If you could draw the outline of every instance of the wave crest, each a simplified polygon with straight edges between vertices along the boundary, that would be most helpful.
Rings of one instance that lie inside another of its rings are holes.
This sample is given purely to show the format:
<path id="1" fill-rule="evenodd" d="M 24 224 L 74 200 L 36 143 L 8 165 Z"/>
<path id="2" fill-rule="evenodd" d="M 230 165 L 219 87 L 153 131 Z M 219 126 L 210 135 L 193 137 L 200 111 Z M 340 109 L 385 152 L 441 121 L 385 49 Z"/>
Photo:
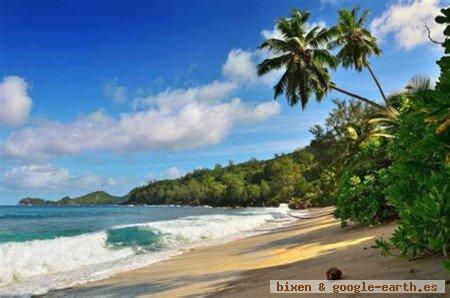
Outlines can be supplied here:
<path id="1" fill-rule="evenodd" d="M 82 282 L 105 278 L 117 272 L 144 266 L 180 253 L 185 249 L 225 242 L 255 234 L 287 220 L 286 210 L 281 208 L 249 208 L 232 214 L 193 216 L 172 220 L 117 226 L 108 230 L 68 237 L 64 237 L 48 240 L 36 240 L 24 242 L 13 242 L 0 244 L 0 294 L 44 294 L 48 289 L 66 287 Z"/>

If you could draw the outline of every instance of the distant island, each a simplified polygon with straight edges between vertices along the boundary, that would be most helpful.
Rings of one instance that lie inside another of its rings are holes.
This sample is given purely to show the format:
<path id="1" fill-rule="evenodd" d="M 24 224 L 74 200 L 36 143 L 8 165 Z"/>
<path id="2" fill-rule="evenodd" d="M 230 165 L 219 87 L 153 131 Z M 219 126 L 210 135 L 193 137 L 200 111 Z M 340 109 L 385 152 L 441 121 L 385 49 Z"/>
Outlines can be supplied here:
<path id="1" fill-rule="evenodd" d="M 75 198 L 65 197 L 57 201 L 46 200 L 39 198 L 25 198 L 19 201 L 18 205 L 23 206 L 54 206 L 71 205 L 75 206 L 84 205 L 115 205 L 120 204 L 126 201 L 127 196 L 121 197 L 117 196 L 113 196 L 103 191 L 97 191 Z"/>

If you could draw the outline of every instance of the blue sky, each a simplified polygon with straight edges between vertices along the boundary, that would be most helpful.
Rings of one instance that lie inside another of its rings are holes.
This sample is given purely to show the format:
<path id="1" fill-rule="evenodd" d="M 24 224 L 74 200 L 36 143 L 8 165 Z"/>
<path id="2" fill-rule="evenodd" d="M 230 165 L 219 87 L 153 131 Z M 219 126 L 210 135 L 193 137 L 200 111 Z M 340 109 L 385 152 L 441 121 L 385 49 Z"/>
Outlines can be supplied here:
<path id="1" fill-rule="evenodd" d="M 427 41 L 421 20 L 428 23 L 436 39 L 442 38 L 441 28 L 432 21 L 441 6 L 449 5 L 448 1 L 430 0 L 394 1 L 356 1 L 334 0 L 310 1 L 231 1 L 10 1 L 0 0 L 0 105 L 4 109 L 0 113 L 0 204 L 12 204 L 22 197 L 33 195 L 55 200 L 65 195 L 74 196 L 101 189 L 120 195 L 150 179 L 173 178 L 199 167 L 211 167 L 218 163 L 239 162 L 254 157 L 261 159 L 271 158 L 275 153 L 289 152 L 308 143 L 311 137 L 308 130 L 313 124 L 322 123 L 331 107 L 331 100 L 342 96 L 332 92 L 320 105 L 312 101 L 303 112 L 300 107 L 289 108 L 282 97 L 279 101 L 273 101 L 272 86 L 277 74 L 258 79 L 253 69 L 262 56 L 255 48 L 267 36 L 274 35 L 274 21 L 294 7 L 310 10 L 310 23 L 329 26 L 335 22 L 338 9 L 352 7 L 356 4 L 372 12 L 367 25 L 379 39 L 383 54 L 370 60 L 388 94 L 400 90 L 412 75 L 419 74 L 437 78 L 438 70 L 435 62 L 443 52 Z M 345 88 L 375 99 L 380 99 L 376 89 L 366 72 L 356 73 L 350 69 L 333 72 L 333 79 Z"/>

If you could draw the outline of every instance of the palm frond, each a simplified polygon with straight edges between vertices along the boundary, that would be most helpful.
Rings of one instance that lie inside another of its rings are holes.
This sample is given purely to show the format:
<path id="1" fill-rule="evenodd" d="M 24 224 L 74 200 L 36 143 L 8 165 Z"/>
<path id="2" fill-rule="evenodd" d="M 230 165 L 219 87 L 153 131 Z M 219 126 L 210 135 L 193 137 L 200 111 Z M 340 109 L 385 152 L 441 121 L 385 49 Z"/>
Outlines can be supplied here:
<path id="1" fill-rule="evenodd" d="M 257 66 L 257 72 L 258 76 L 260 76 L 268 73 L 272 71 L 280 68 L 284 66 L 288 63 L 291 58 L 292 54 L 288 53 L 281 56 L 266 59 L 261 63 Z"/>
<path id="2" fill-rule="evenodd" d="M 396 120 L 392 118 L 386 117 L 377 117 L 375 118 L 371 118 L 366 121 L 370 124 L 374 124 L 390 122 L 391 123 L 396 123 Z"/>
<path id="3" fill-rule="evenodd" d="M 258 48 L 262 50 L 266 50 L 271 52 L 275 54 L 280 54 L 284 53 L 289 52 L 289 44 L 284 40 L 273 38 L 269 38 L 260 44 Z"/>
<path id="4" fill-rule="evenodd" d="M 288 85 L 289 75 L 289 69 L 287 69 L 282 76 L 278 82 L 274 87 L 274 97 L 275 99 L 283 93 L 284 93 Z"/>
<path id="5" fill-rule="evenodd" d="M 338 66 L 339 62 L 339 60 L 328 51 L 326 50 L 320 49 L 322 50 L 315 50 L 313 51 L 314 59 L 320 63 L 328 66 L 334 69 L 335 68 Z"/>
<path id="6" fill-rule="evenodd" d="M 351 139 L 356 140 L 359 138 L 357 131 L 353 127 L 349 126 L 347 128 L 347 132 L 348 132 Z"/>
<path id="7" fill-rule="evenodd" d="M 368 17 L 370 13 L 369 10 L 364 10 L 357 22 L 357 26 L 361 27 L 364 26 L 365 22 L 366 22 Z"/>
<path id="8" fill-rule="evenodd" d="M 406 91 L 410 93 L 417 93 L 424 92 L 431 89 L 431 82 L 430 78 L 423 76 L 418 75 L 414 75 L 409 81 L 405 87 Z"/>

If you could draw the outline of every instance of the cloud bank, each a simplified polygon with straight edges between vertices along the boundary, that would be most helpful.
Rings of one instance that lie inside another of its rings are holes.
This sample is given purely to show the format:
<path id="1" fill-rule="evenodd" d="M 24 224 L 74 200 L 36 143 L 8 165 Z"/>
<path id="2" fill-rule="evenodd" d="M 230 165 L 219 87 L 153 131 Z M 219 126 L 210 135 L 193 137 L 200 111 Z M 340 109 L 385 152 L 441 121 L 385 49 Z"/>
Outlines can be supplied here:
<path id="1" fill-rule="evenodd" d="M 48 122 L 36 127 L 29 127 L 13 133 L 5 140 L 1 147 L 2 154 L 8 157 L 27 160 L 45 160 L 64 155 L 74 155 L 93 150 L 121 153 L 137 152 L 155 149 L 171 149 L 180 150 L 218 143 L 229 134 L 233 126 L 239 123 L 248 122 L 262 121 L 281 112 L 279 104 L 271 101 L 258 104 L 245 104 L 238 97 L 227 101 L 221 99 L 234 91 L 234 83 L 224 82 L 214 82 L 209 85 L 193 88 L 166 91 L 144 99 L 143 103 L 147 105 L 146 109 L 130 113 L 124 113 L 117 117 L 108 116 L 104 111 L 99 111 L 80 117 L 75 121 L 64 123 L 56 122 Z"/>
<path id="2" fill-rule="evenodd" d="M 95 187 L 96 188 L 116 185 L 123 182 L 115 178 L 106 178 L 93 174 L 87 173 L 80 176 L 72 177 L 68 170 L 63 168 L 60 168 L 50 164 L 32 164 L 14 168 L 4 174 L 2 181 L 2 185 L 8 188 L 15 189 L 60 189 L 69 188 L 74 189 Z"/>

